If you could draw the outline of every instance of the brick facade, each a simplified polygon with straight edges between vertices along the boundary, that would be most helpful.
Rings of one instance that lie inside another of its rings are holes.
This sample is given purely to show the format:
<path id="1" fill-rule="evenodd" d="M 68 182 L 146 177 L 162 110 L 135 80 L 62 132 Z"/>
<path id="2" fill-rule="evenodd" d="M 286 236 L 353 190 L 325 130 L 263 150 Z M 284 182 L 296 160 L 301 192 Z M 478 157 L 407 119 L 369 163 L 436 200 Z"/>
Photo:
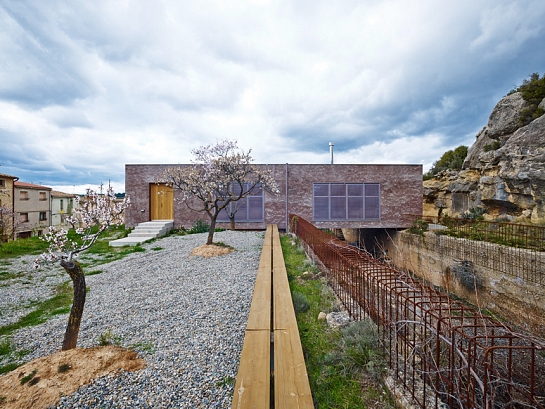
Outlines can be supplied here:
<path id="1" fill-rule="evenodd" d="M 271 169 L 280 191 L 280 195 L 274 196 L 265 192 L 264 221 L 248 223 L 236 222 L 237 229 L 265 229 L 267 223 L 276 223 L 280 229 L 285 229 L 289 213 L 297 214 L 321 228 L 408 228 L 414 220 L 413 215 L 422 215 L 422 165 L 371 165 L 367 164 L 347 165 L 276 164 L 267 166 Z M 313 183 L 328 183 L 380 183 L 380 220 L 313 221 Z M 185 166 L 179 165 L 150 164 L 148 165 L 126 164 L 126 194 L 130 196 L 132 205 L 126 210 L 126 227 L 133 227 L 142 222 L 150 221 L 150 187 L 165 169 L 172 166 Z M 189 228 L 198 219 L 207 220 L 207 214 L 190 211 L 185 204 L 175 200 L 181 196 L 175 189 L 174 194 L 174 227 L 182 226 Z M 218 223 L 218 227 L 228 227 L 228 223 Z"/>

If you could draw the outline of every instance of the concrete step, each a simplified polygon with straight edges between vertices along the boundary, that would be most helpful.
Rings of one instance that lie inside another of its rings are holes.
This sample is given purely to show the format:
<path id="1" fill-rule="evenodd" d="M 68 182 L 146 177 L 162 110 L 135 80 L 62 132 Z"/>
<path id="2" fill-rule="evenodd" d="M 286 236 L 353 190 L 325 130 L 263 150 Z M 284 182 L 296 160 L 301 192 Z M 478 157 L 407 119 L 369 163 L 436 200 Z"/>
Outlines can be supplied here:
<path id="1" fill-rule="evenodd" d="M 152 239 L 166 235 L 173 227 L 173 220 L 158 220 L 154 221 L 146 222 L 140 224 L 125 238 L 110 241 L 109 245 L 113 247 L 129 246 L 133 246 L 146 241 Z"/>

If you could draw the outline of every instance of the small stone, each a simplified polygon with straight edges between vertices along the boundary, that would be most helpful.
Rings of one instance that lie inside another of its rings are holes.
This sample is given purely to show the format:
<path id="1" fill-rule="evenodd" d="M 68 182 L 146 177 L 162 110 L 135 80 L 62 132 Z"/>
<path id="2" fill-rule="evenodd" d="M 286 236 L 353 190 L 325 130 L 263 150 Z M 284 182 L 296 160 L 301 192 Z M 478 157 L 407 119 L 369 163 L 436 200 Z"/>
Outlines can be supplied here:
<path id="1" fill-rule="evenodd" d="M 327 316 L 328 315 L 324 312 L 320 312 L 318 316 L 318 320 L 326 320 Z"/>

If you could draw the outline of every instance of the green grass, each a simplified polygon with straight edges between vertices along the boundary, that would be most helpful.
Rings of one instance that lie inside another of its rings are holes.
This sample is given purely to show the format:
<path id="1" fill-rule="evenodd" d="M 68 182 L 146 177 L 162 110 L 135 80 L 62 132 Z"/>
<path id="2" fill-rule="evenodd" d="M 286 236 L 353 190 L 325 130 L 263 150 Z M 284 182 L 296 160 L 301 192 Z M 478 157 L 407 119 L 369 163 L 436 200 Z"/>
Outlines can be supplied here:
<path id="1" fill-rule="evenodd" d="M 155 353 L 156 349 L 152 341 L 147 341 L 143 342 L 139 342 L 128 345 L 128 349 L 133 350 L 145 352 L 152 354 Z"/>
<path id="2" fill-rule="evenodd" d="M 11 241 L 4 243 L 0 246 L 0 259 L 5 259 L 31 254 L 39 254 L 45 251 L 48 247 L 48 243 L 38 237 L 30 237 L 32 238 L 19 239 Z"/>
<path id="3" fill-rule="evenodd" d="M 37 371 L 37 369 L 34 369 L 34 370 L 20 379 L 20 384 L 23 385 L 31 380 L 36 375 Z"/>
<path id="4" fill-rule="evenodd" d="M 23 365 L 23 363 L 18 363 L 12 362 L 0 367 L 0 374 L 4 374 L 5 373 L 10 372 Z"/>
<path id="5" fill-rule="evenodd" d="M 303 272 L 319 273 L 318 269 L 309 262 L 304 252 L 299 246 L 291 244 L 293 239 L 287 236 L 281 236 L 281 242 L 292 293 L 298 293 L 299 304 L 304 296 L 305 309 L 297 314 L 298 325 L 313 397 L 316 408 L 330 409 L 379 407 L 375 402 L 380 401 L 380 407 L 394 407 L 392 401 L 382 382 L 382 375 L 384 368 L 382 353 L 374 337 L 372 342 L 366 341 L 367 334 L 360 330 L 335 330 L 329 329 L 326 322 L 317 319 L 320 312 L 331 312 L 338 308 L 334 295 L 326 284 L 314 274 L 303 276 Z M 364 324 L 372 329 L 372 324 Z M 352 332 L 358 332 L 356 337 Z M 361 339 L 361 343 L 356 341 Z"/>
<path id="6" fill-rule="evenodd" d="M 73 292 L 71 282 L 67 281 L 56 288 L 56 292 L 54 296 L 45 300 L 31 303 L 31 307 L 35 307 L 35 309 L 26 315 L 20 318 L 17 322 L 0 327 L 0 336 L 7 336 L 11 334 L 15 331 L 21 328 L 38 325 L 46 321 L 52 316 L 69 312 L 73 297 Z"/>

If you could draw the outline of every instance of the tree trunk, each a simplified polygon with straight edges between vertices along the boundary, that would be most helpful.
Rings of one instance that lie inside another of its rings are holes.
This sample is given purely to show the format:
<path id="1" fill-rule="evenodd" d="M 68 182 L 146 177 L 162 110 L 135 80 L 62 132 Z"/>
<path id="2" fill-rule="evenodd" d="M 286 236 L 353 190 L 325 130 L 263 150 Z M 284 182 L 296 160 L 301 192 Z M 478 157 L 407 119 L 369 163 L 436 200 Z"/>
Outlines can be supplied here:
<path id="1" fill-rule="evenodd" d="M 231 216 L 229 216 L 230 224 L 230 230 L 235 230 L 235 216 L 233 215 Z"/>
<path id="2" fill-rule="evenodd" d="M 66 270 L 73 282 L 74 298 L 70 313 L 67 327 L 65 333 L 62 350 L 68 350 L 76 347 L 79 330 L 85 302 L 86 296 L 86 288 L 85 277 L 79 263 L 75 261 L 66 262 L 63 259 L 60 264 Z"/>
<path id="3" fill-rule="evenodd" d="M 217 218 L 213 217 L 211 219 L 209 232 L 207 240 L 207 245 L 213 244 L 213 238 L 215 229 L 216 219 Z"/>

